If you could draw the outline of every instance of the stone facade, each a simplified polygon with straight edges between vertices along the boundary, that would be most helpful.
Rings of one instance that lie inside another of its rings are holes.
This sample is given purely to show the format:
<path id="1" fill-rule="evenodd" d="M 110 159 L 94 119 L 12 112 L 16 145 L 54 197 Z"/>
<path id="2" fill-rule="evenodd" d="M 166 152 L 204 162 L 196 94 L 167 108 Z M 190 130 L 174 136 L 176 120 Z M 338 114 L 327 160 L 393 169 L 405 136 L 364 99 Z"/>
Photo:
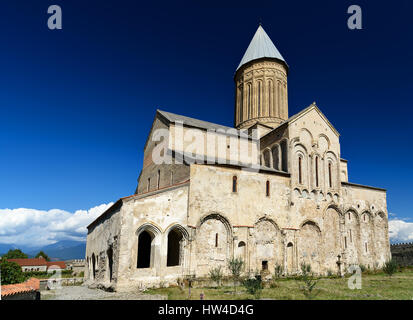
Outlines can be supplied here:
<path id="1" fill-rule="evenodd" d="M 386 190 L 348 182 L 348 162 L 341 158 L 339 134 L 314 103 L 288 119 L 287 92 L 287 65 L 275 59 L 260 58 L 249 62 L 238 68 L 235 78 L 236 92 L 235 127 L 227 130 L 222 126 L 172 114 L 158 110 L 144 148 L 144 162 L 135 194 L 119 200 L 88 227 L 85 276 L 87 283 L 119 290 L 130 290 L 173 283 L 187 277 L 206 277 L 212 267 L 221 266 L 228 275 L 228 261 L 233 257 L 241 257 L 245 263 L 244 272 L 263 271 L 273 273 L 276 266 L 282 266 L 284 274 L 298 274 L 302 263 L 311 264 L 313 270 L 321 275 L 330 272 L 344 274 L 353 263 L 377 268 L 390 258 Z M 252 86 L 252 92 L 250 109 L 245 109 L 245 93 L 237 90 L 250 82 Z M 219 140 L 223 146 L 218 159 L 210 161 L 211 155 L 220 148 Z M 189 148 L 192 152 L 189 158 L 182 157 Z M 200 139 L 195 146 L 192 140 L 195 135 Z M 247 139 L 241 139 L 237 133 L 247 135 Z M 245 141 L 245 149 L 240 153 L 241 145 Z M 237 162 L 231 161 L 236 154 Z"/>
<path id="2" fill-rule="evenodd" d="M 391 245 L 391 249 L 392 259 L 396 261 L 400 266 L 413 266 L 413 243 L 400 243 L 398 244 L 393 244 Z"/>

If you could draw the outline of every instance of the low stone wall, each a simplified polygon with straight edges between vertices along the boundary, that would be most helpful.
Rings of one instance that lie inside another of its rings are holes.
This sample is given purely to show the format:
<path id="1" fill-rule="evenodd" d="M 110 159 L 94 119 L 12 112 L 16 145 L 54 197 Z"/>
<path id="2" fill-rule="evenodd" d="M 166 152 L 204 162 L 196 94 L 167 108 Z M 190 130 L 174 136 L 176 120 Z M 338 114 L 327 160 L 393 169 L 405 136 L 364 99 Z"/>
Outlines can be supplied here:
<path id="1" fill-rule="evenodd" d="M 413 243 L 401 243 L 399 244 L 393 244 L 390 246 L 392 257 L 392 259 L 396 261 L 400 266 L 413 266 Z"/>
<path id="2" fill-rule="evenodd" d="M 66 286 L 79 285 L 83 283 L 83 278 L 61 278 L 59 279 L 44 279 L 40 280 L 40 290 L 48 290 L 57 288 L 60 286 Z"/>

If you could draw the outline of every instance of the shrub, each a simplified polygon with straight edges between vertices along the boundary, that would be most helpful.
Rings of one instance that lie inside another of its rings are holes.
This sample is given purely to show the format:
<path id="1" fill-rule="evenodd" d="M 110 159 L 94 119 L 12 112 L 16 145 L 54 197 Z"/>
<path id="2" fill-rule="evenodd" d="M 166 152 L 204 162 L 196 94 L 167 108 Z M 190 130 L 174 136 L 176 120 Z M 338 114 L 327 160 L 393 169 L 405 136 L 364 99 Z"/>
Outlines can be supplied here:
<path id="1" fill-rule="evenodd" d="M 314 277 L 314 273 L 312 272 L 311 271 L 311 265 L 303 263 L 301 265 L 301 275 L 299 278 L 303 283 L 304 284 L 300 286 L 300 288 L 303 293 L 308 299 L 312 299 L 318 292 L 314 290 L 317 284 L 318 280 Z"/>
<path id="2" fill-rule="evenodd" d="M 221 286 L 221 282 L 223 275 L 222 271 L 221 266 L 217 266 L 219 267 L 212 268 L 209 272 L 209 278 L 217 284 L 217 287 L 219 287 Z"/>
<path id="3" fill-rule="evenodd" d="M 359 266 L 361 270 L 362 273 L 366 272 L 367 270 L 366 266 L 362 264 L 359 265 Z"/>
<path id="4" fill-rule="evenodd" d="M 243 285 L 246 289 L 248 293 L 253 295 L 255 299 L 259 299 L 263 288 L 261 275 L 258 274 L 251 278 L 248 278 L 243 281 Z"/>
<path id="5" fill-rule="evenodd" d="M 17 263 L 8 261 L 5 259 L 1 259 L 0 261 L 1 279 L 1 284 L 3 285 L 10 284 L 14 284 L 23 282 L 27 279 L 21 268 Z"/>
<path id="6" fill-rule="evenodd" d="M 385 273 L 391 277 L 397 270 L 398 268 L 398 264 L 393 260 L 391 259 L 387 261 L 384 264 L 383 268 L 382 268 Z"/>
<path id="7" fill-rule="evenodd" d="M 333 271 L 330 269 L 327 270 L 327 275 L 328 277 L 332 277 L 333 275 Z"/>

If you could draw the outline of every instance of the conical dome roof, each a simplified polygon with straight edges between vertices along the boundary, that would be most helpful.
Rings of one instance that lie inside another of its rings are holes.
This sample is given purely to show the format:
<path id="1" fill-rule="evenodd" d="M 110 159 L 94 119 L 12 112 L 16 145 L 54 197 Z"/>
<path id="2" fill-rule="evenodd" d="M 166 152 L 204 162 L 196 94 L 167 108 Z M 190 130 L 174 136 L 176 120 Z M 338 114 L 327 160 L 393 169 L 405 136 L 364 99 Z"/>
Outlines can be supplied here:
<path id="1" fill-rule="evenodd" d="M 275 58 L 284 62 L 288 69 L 288 65 L 267 34 L 264 30 L 260 24 L 257 30 L 248 47 L 237 69 L 237 71 L 240 67 L 249 62 L 257 59 L 266 57 L 269 58 Z"/>

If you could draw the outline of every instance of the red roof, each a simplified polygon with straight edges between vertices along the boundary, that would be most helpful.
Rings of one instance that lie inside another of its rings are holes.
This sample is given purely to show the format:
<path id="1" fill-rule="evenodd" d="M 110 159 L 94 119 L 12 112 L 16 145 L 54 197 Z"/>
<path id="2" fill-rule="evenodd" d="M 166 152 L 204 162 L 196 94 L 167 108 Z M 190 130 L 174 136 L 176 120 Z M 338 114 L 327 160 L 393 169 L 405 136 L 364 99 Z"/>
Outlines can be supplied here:
<path id="1" fill-rule="evenodd" d="M 45 266 L 47 265 L 47 261 L 43 258 L 35 258 L 31 259 L 8 259 L 8 261 L 17 263 L 18 265 L 23 266 Z"/>
<path id="2" fill-rule="evenodd" d="M 53 261 L 47 262 L 44 258 L 40 257 L 41 258 L 25 259 L 8 259 L 8 261 L 17 263 L 20 267 L 27 266 L 46 266 L 48 270 L 49 269 L 66 269 L 66 265 L 64 261 Z"/>
<path id="3" fill-rule="evenodd" d="M 66 265 L 64 261 L 49 261 L 51 262 L 47 262 L 47 268 L 50 269 L 66 269 Z"/>
<path id="4" fill-rule="evenodd" d="M 40 280 L 35 278 L 30 278 L 30 279 L 23 283 L 6 285 L 2 285 L 1 288 L 1 296 L 3 297 L 25 292 L 38 291 L 40 287 Z"/>

